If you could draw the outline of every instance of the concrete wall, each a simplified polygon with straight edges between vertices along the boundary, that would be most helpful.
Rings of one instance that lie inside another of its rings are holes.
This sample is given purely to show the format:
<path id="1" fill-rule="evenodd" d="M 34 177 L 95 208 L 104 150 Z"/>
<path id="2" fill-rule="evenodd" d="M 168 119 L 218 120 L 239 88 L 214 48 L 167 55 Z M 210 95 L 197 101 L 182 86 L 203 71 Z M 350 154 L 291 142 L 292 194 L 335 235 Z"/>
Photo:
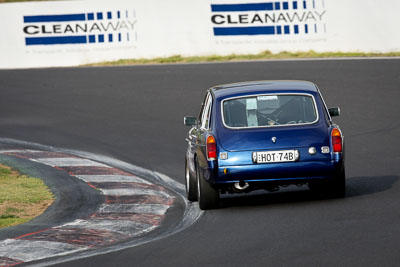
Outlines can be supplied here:
<path id="1" fill-rule="evenodd" d="M 342 51 L 381 52 L 400 51 L 400 18 L 396 13 L 400 8 L 400 1 L 392 0 L 379 1 L 375 0 L 301 0 L 294 1 L 244 0 L 138 0 L 126 1 L 115 0 L 111 1 L 77 1 L 33 2 L 0 4 L 0 68 L 20 68 L 68 66 L 121 59 L 163 57 L 180 54 L 184 56 L 203 55 L 224 55 L 234 53 L 240 54 L 257 53 L 266 50 L 274 52 L 285 51 Z"/>

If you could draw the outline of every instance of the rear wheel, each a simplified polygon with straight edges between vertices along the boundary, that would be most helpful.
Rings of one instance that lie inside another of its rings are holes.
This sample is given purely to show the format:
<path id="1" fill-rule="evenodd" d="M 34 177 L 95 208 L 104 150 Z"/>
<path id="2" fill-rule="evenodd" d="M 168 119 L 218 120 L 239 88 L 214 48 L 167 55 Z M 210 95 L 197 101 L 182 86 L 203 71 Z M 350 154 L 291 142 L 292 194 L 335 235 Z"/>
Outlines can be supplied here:
<path id="1" fill-rule="evenodd" d="M 196 168 L 197 183 L 198 199 L 200 209 L 205 210 L 216 208 L 218 204 L 219 200 L 219 194 L 218 190 L 212 187 L 202 176 L 198 168 Z"/>
<path id="2" fill-rule="evenodd" d="M 319 196 L 328 197 L 338 198 L 342 198 L 345 197 L 346 191 L 345 172 L 344 167 L 338 174 L 328 180 L 324 180 L 310 181 L 309 183 L 309 187 L 313 192 Z"/>
<path id="3" fill-rule="evenodd" d="M 341 198 L 345 197 L 346 191 L 345 172 L 344 167 L 337 176 L 331 181 L 331 185 L 332 189 L 331 194 L 332 196 L 337 198 Z"/>
<path id="4" fill-rule="evenodd" d="M 192 176 L 190 172 L 187 160 L 185 160 L 185 180 L 186 192 L 186 196 L 189 201 L 197 201 L 197 188 L 196 181 L 195 177 Z"/>

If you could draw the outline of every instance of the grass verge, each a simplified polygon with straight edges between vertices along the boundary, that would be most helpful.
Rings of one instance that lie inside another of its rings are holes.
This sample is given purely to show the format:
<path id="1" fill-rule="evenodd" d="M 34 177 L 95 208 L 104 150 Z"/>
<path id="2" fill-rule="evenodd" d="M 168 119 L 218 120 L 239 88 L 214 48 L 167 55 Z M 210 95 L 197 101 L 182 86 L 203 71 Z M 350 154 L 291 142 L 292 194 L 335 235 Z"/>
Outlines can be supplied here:
<path id="1" fill-rule="evenodd" d="M 24 223 L 43 213 L 47 207 L 51 205 L 54 199 L 53 195 L 41 179 L 29 177 L 24 175 L 20 175 L 17 171 L 13 170 L 9 167 L 0 164 L 0 228 L 2 228 L 19 224 Z"/>
<path id="2" fill-rule="evenodd" d="M 286 51 L 278 53 L 273 53 L 267 50 L 258 54 L 239 55 L 233 54 L 225 56 L 219 56 L 215 55 L 211 56 L 204 56 L 182 57 L 181 55 L 177 55 L 169 57 L 162 57 L 150 59 L 123 59 L 116 61 L 103 62 L 84 65 L 87 66 L 106 66 L 127 65 L 150 64 L 160 64 L 183 63 L 208 62 L 215 62 L 238 61 L 257 60 L 280 59 L 312 58 L 330 58 L 353 57 L 395 57 L 400 56 L 400 52 L 378 53 L 345 52 L 327 52 L 319 53 L 311 50 L 306 52 L 288 52 Z"/>

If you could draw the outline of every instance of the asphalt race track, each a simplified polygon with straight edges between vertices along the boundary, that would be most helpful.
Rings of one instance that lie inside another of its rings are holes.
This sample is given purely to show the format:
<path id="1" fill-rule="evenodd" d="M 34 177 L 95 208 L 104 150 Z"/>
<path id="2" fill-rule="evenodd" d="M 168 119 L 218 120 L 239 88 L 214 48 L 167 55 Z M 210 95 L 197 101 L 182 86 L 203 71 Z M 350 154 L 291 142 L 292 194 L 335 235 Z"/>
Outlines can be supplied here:
<path id="1" fill-rule="evenodd" d="M 193 226 L 172 236 L 132 248 L 61 264 L 65 266 L 321 266 L 398 266 L 400 259 L 400 182 L 400 59 L 283 61 L 239 63 L 141 66 L 104 68 L 67 68 L 0 71 L 0 137 L 19 139 L 58 147 L 98 153 L 166 174 L 180 183 L 184 182 L 184 160 L 186 128 L 183 124 L 183 115 L 197 115 L 206 88 L 219 84 L 251 80 L 286 79 L 310 80 L 318 84 L 328 106 L 340 106 L 343 114 L 335 120 L 342 127 L 346 142 L 346 167 L 348 196 L 342 200 L 316 199 L 304 188 L 290 188 L 282 192 L 259 194 L 225 199 L 219 209 L 206 212 Z"/>

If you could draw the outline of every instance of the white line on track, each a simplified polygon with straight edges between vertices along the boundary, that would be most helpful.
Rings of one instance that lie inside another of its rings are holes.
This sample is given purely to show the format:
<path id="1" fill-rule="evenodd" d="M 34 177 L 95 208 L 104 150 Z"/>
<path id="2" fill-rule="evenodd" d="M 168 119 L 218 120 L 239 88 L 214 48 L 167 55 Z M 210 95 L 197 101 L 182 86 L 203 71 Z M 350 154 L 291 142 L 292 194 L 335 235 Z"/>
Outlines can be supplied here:
<path id="1" fill-rule="evenodd" d="M 11 153 L 26 152 L 33 153 L 42 152 L 37 150 L 23 149 L 13 149 L 7 150 L 8 149 L 4 150 L 0 150 L 0 153 Z"/>
<path id="2" fill-rule="evenodd" d="M 100 220 L 95 219 L 91 220 L 76 220 L 70 223 L 66 224 L 62 226 L 63 229 L 68 228 L 74 228 L 76 227 L 89 229 L 102 230 L 117 232 L 125 235 L 134 236 L 145 231 L 146 232 L 153 230 L 155 226 L 147 224 L 135 222 L 124 220 Z"/>
<path id="3" fill-rule="evenodd" d="M 159 196 L 170 197 L 170 195 L 164 192 L 156 190 L 149 189 L 133 188 L 122 188 L 120 189 L 99 189 L 104 193 L 102 194 L 111 196 L 110 195 L 114 196 L 115 195 L 120 196 L 124 196 L 143 195 L 150 195 Z"/>
<path id="4" fill-rule="evenodd" d="M 104 204 L 100 209 L 100 213 L 132 213 L 145 214 L 164 215 L 170 206 L 166 205 L 158 204 Z"/>
<path id="5" fill-rule="evenodd" d="M 70 158 L 67 157 L 63 158 L 48 158 L 30 159 L 33 161 L 45 164 L 53 167 L 57 166 L 58 167 L 68 167 L 72 166 L 81 167 L 81 166 L 88 167 L 107 167 L 112 168 L 107 165 L 90 160 L 86 159 L 78 158 Z"/>
<path id="6" fill-rule="evenodd" d="M 88 249 L 88 247 L 84 246 L 74 245 L 66 243 L 46 241 L 38 241 L 15 239 L 7 239 L 0 242 L 0 256 L 15 259 L 26 262 L 34 260 L 37 260 L 49 257 L 58 256 L 69 254 L 80 251 Z"/>
<path id="7" fill-rule="evenodd" d="M 180 221 L 173 226 L 154 236 L 143 237 L 120 243 L 108 247 L 98 248 L 94 250 L 86 250 L 87 247 L 56 242 L 42 241 L 18 240 L 7 240 L 7 245 L 0 241 L 0 254 L 12 259 L 20 259 L 15 256 L 18 248 L 25 249 L 31 247 L 32 252 L 36 247 L 40 250 L 39 245 L 47 243 L 48 257 L 38 253 L 41 259 L 56 256 L 67 255 L 60 258 L 53 258 L 44 262 L 36 263 L 31 263 L 30 266 L 45 266 L 93 256 L 116 251 L 127 248 L 133 247 L 169 236 L 187 228 L 200 218 L 203 213 L 196 205 L 187 201 L 185 195 L 185 186 L 177 182 L 166 175 L 139 167 L 116 159 L 101 155 L 76 150 L 62 149 L 56 148 L 34 143 L 8 138 L 0 138 L 0 143 L 17 146 L 34 148 L 37 150 L 28 149 L 0 150 L 0 153 L 13 152 L 39 152 L 46 151 L 73 155 L 99 162 L 109 165 L 148 179 L 152 182 L 165 186 L 177 194 L 184 203 L 185 207 L 184 214 Z M 135 213 L 137 212 L 147 214 L 164 215 L 169 207 L 165 205 L 145 205 L 141 207 L 130 204 L 122 205 L 112 204 L 102 206 L 103 214 L 125 211 Z M 27 262 L 39 259 L 35 253 L 31 253 L 29 252 L 19 260 Z M 56 251 L 52 252 L 52 243 L 60 248 L 59 244 L 64 245 L 64 251 Z M 126 177 L 110 175 L 111 179 L 121 179 L 121 182 L 125 182 Z M 93 182 L 97 179 L 103 179 L 100 175 L 96 177 L 93 175 Z M 80 175 L 82 179 L 89 178 L 84 175 Z M 2 252 L 5 245 L 8 251 Z M 79 253 L 73 253 L 78 251 L 82 251 Z"/>
<path id="8" fill-rule="evenodd" d="M 80 178 L 81 179 L 86 182 L 95 182 L 99 183 L 104 182 L 132 182 L 144 184 L 153 184 L 145 180 L 135 176 L 113 175 L 77 175 L 76 177 Z"/>

